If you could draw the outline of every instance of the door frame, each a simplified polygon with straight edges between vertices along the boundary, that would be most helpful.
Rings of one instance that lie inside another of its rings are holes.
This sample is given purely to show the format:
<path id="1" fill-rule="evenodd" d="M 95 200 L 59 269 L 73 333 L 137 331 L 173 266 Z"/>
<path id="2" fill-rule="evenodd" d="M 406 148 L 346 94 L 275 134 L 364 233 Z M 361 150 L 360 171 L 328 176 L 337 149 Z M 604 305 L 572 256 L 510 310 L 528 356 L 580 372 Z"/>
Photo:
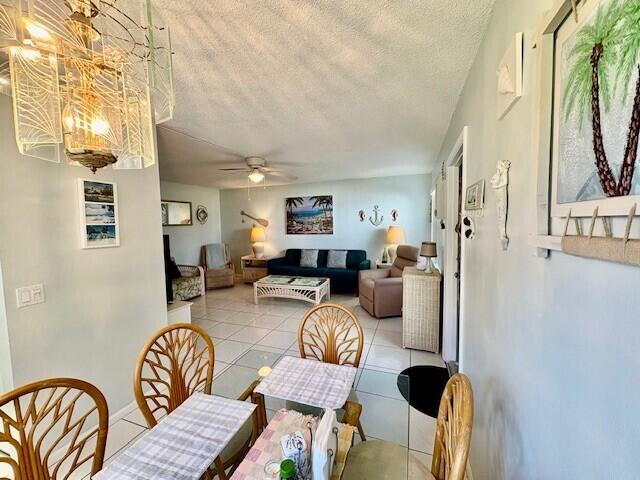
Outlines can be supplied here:
<path id="1" fill-rule="evenodd" d="M 443 305 L 442 357 L 446 361 L 458 361 L 460 370 L 462 370 L 464 361 L 463 357 L 465 324 L 465 283 L 466 276 L 464 272 L 466 243 L 463 235 L 460 236 L 460 298 L 458 299 L 457 281 L 454 274 L 456 270 L 457 250 L 455 227 L 458 221 L 458 198 L 464 199 L 467 183 L 466 179 L 469 162 L 468 157 L 468 131 L 469 127 L 465 126 L 453 147 L 445 164 L 447 174 L 446 187 L 445 242 L 443 273 L 443 286 L 444 290 Z M 456 174 L 462 164 L 462 195 L 459 196 L 459 178 Z M 458 332 L 458 300 L 460 304 L 460 328 Z"/>

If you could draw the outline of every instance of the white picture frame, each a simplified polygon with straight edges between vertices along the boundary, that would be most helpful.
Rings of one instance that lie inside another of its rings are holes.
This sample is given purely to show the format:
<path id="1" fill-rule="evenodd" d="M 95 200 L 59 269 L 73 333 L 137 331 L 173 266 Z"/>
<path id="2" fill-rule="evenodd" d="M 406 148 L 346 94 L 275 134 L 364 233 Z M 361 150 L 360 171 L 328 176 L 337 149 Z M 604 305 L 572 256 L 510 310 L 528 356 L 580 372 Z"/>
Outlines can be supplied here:
<path id="1" fill-rule="evenodd" d="M 523 33 L 518 31 L 502 58 L 497 70 L 497 115 L 498 119 L 504 118 L 518 100 L 523 94 Z"/>
<path id="2" fill-rule="evenodd" d="M 589 121 L 585 122 L 583 129 L 585 141 L 574 140 L 579 136 L 571 132 L 571 147 L 568 151 L 579 152 L 573 156 L 585 159 L 584 165 L 573 167 L 565 167 L 565 165 L 571 165 L 562 153 L 561 140 L 562 130 L 565 126 L 563 104 L 564 94 L 563 73 L 566 68 L 568 74 L 568 67 L 564 64 L 563 51 L 565 44 L 571 41 L 584 26 L 592 22 L 602 4 L 607 3 L 600 0 L 587 0 L 580 2 L 578 23 L 571 14 L 558 27 L 555 32 L 555 47 L 554 70 L 556 74 L 553 80 L 554 101 L 552 115 L 553 127 L 551 169 L 551 218 L 566 218 L 570 213 L 572 217 L 591 217 L 597 207 L 598 215 L 606 217 L 627 216 L 634 205 L 640 205 L 640 195 L 631 195 L 595 198 L 578 200 L 579 196 L 573 201 L 561 201 L 562 197 L 560 182 L 561 168 L 571 173 L 564 172 L 564 177 L 577 177 L 577 172 L 583 173 L 588 165 L 592 165 L 594 160 L 592 135 L 589 131 Z M 627 131 L 627 121 L 629 114 L 621 115 L 624 122 L 620 125 L 608 122 L 610 114 L 601 104 L 601 112 L 604 135 L 604 147 L 609 157 L 608 161 L 615 175 L 619 174 L 619 166 L 611 162 L 620 157 L 611 149 L 612 145 L 620 144 L 623 150 Z M 611 134 L 616 132 L 620 138 L 610 142 Z M 628 103 L 633 102 L 633 95 L 630 91 Z M 619 102 L 614 98 L 611 103 L 616 106 Z M 587 181 L 581 188 L 587 190 Z M 635 80 L 631 86 L 635 91 Z M 601 188 L 598 184 L 595 188 Z"/>
<path id="3" fill-rule="evenodd" d="M 474 183 L 466 188 L 465 197 L 465 210 L 468 211 L 481 210 L 484 208 L 485 188 L 485 180 L 483 179 Z"/>
<path id="4" fill-rule="evenodd" d="M 78 178 L 77 182 L 79 203 L 79 216 L 81 247 L 85 249 L 120 247 L 117 186 L 114 182 L 100 181 L 92 179 Z"/>

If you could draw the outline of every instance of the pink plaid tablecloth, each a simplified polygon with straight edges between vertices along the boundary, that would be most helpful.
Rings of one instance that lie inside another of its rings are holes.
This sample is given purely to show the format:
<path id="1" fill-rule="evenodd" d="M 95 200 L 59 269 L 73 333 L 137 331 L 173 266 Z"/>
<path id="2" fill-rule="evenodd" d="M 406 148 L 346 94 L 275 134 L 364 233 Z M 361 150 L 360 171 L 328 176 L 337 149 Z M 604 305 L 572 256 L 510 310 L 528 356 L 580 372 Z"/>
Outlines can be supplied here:
<path id="1" fill-rule="evenodd" d="M 282 409 L 277 412 L 232 476 L 230 480 L 264 480 L 264 467 L 271 460 L 279 461 L 283 458 L 280 440 L 282 436 L 298 431 L 304 434 L 307 445 L 311 445 L 311 437 L 307 425 L 311 421 L 313 432 L 317 427 L 317 418 L 310 415 L 304 415 L 298 412 Z M 347 455 L 352 443 L 355 428 L 344 424 L 340 424 L 338 436 L 338 452 L 332 480 L 339 479 L 343 470 Z"/>
<path id="2" fill-rule="evenodd" d="M 286 356 L 282 358 L 267 377 L 263 379 L 255 391 L 267 396 L 293 401 L 311 406 L 336 410 L 341 408 L 346 401 L 353 385 L 357 371 L 356 367 L 331 364 L 307 359 Z"/>

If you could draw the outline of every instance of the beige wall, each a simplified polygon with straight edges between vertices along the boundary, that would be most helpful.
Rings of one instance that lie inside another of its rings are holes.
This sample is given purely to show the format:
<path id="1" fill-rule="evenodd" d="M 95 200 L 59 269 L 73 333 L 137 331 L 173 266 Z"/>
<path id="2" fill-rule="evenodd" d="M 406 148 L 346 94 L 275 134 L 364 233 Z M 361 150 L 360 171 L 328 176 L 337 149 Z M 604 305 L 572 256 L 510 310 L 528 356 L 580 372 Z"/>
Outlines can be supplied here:
<path id="1" fill-rule="evenodd" d="M 137 354 L 148 337 L 167 322 L 159 203 L 160 195 L 157 165 L 142 171 L 117 171 L 106 169 L 94 175 L 87 169 L 61 164 L 56 164 L 18 155 L 14 138 L 10 98 L 0 96 L 0 248 L 8 332 L 11 354 L 14 384 L 19 385 L 46 377 L 63 376 L 77 377 L 94 383 L 106 394 L 112 414 L 132 401 L 132 375 Z M 114 181 L 118 187 L 121 247 L 84 250 L 80 247 L 77 177 Z M 45 287 L 46 303 L 21 309 L 16 308 L 15 288 L 43 282 Z"/>
<path id="2" fill-rule="evenodd" d="M 219 189 L 161 181 L 161 195 L 163 200 L 188 201 L 192 203 L 193 226 L 169 226 L 163 227 L 163 233 L 170 236 L 171 253 L 178 264 L 198 265 L 201 246 L 210 243 L 217 243 L 221 242 L 220 209 L 220 193 Z M 196 211 L 199 204 L 207 208 L 209 216 L 207 223 L 203 225 L 199 223 L 196 217 Z"/>
<path id="3" fill-rule="evenodd" d="M 476 406 L 471 457 L 474 476 L 477 480 L 629 479 L 638 478 L 640 458 L 637 453 L 640 428 L 640 386 L 638 379 L 640 360 L 638 352 L 640 297 L 637 293 L 640 270 L 633 267 L 553 253 L 549 259 L 533 257 L 528 242 L 535 201 L 536 162 L 532 148 L 533 117 L 532 86 L 535 78 L 533 40 L 541 13 L 552 6 L 553 0 L 497 0 L 488 30 L 464 88 L 439 159 L 446 159 L 465 125 L 469 126 L 468 155 L 465 166 L 468 183 L 492 178 L 497 160 L 511 160 L 508 231 L 511 241 L 508 251 L 502 251 L 498 240 L 494 193 L 487 183 L 487 202 L 483 217 L 476 218 L 477 232 L 474 239 L 466 243 L 466 264 L 462 273 L 466 288 L 462 365 L 473 383 Z M 496 70 L 503 53 L 516 32 L 524 31 L 524 96 L 502 121 L 496 119 Z"/>

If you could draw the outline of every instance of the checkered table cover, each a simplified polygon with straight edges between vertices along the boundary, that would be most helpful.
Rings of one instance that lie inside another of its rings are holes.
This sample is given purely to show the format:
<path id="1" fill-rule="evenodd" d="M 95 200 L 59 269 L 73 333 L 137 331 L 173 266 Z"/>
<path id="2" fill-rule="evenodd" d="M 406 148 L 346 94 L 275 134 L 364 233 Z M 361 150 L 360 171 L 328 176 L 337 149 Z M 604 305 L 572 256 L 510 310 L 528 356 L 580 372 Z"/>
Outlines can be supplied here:
<path id="1" fill-rule="evenodd" d="M 285 356 L 279 361 L 270 374 L 261 381 L 255 392 L 268 396 L 293 401 L 311 406 L 332 409 L 340 409 L 346 401 L 352 388 L 357 371 L 355 367 L 331 364 L 313 360 Z"/>
<path id="2" fill-rule="evenodd" d="M 304 434 L 307 445 L 311 445 L 311 439 L 307 425 L 311 420 L 313 432 L 317 427 L 317 419 L 310 415 L 304 415 L 298 412 L 282 409 L 277 412 L 232 476 L 230 480 L 264 480 L 264 468 L 268 462 L 273 460 L 280 461 L 282 457 L 282 451 L 280 440 L 282 436 L 298 431 Z M 348 452 L 352 444 L 355 428 L 345 424 L 340 424 L 338 432 L 338 451 L 332 477 L 332 480 L 340 480 Z"/>
<path id="3" fill-rule="evenodd" d="M 147 432 L 132 446 L 120 455 L 107 467 L 93 478 L 99 480 L 198 480 L 241 427 L 250 417 L 257 405 L 201 393 L 195 393 L 169 415 L 159 422 L 157 426 Z"/>

